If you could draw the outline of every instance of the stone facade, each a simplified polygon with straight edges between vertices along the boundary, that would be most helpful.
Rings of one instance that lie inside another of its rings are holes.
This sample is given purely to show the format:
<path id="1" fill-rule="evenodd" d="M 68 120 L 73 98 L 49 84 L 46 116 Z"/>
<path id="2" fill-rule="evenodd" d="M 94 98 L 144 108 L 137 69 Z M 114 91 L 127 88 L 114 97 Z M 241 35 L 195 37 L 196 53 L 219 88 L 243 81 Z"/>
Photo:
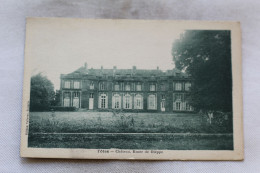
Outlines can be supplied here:
<path id="1" fill-rule="evenodd" d="M 84 66 L 67 75 L 61 74 L 60 78 L 61 102 L 62 106 L 67 107 L 73 106 L 79 108 L 90 110 L 122 109 L 126 111 L 134 111 L 147 112 L 152 111 L 161 112 L 184 111 L 193 111 L 193 108 L 188 103 L 185 97 L 190 90 L 190 88 L 192 81 L 190 77 L 176 69 L 168 70 L 164 72 L 157 67 L 157 69 L 151 70 L 137 69 L 135 66 L 131 69 L 117 69 L 117 67 L 113 67 L 113 69 L 103 69 L 103 66 L 99 69 L 88 69 L 86 62 Z"/>

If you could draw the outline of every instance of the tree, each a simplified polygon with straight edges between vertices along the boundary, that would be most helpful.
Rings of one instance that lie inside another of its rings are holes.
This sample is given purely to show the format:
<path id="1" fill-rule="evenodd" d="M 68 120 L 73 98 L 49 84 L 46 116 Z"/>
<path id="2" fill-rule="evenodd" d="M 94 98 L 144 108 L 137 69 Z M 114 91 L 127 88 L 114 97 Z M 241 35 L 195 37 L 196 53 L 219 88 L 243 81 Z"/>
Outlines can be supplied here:
<path id="1" fill-rule="evenodd" d="M 44 111 L 49 110 L 50 107 L 52 102 L 53 102 L 55 96 L 54 87 L 51 81 L 46 78 L 48 77 L 42 75 L 41 73 L 31 77 L 31 82 L 30 101 L 30 111 Z"/>
<path id="2" fill-rule="evenodd" d="M 225 111 L 232 112 L 232 79 L 231 56 L 231 46 L 230 31 L 222 30 L 188 30 L 181 35 L 180 39 L 176 40 L 173 44 L 172 51 L 173 59 L 175 63 L 176 68 L 186 72 L 194 79 L 193 84 L 191 88 L 191 92 L 188 99 L 189 99 L 191 105 L 198 109 L 205 110 L 221 111 Z"/>

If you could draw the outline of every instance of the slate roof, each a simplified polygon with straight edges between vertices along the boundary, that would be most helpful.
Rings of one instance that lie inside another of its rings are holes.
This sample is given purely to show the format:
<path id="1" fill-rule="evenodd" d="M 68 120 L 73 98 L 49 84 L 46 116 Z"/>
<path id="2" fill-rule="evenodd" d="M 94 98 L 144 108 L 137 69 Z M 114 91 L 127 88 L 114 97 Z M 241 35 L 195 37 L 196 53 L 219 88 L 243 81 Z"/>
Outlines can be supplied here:
<path id="1" fill-rule="evenodd" d="M 66 75 L 64 76 L 68 77 L 78 75 L 83 75 L 100 76 L 104 75 L 111 76 L 119 75 L 120 76 L 127 76 L 127 75 L 144 77 L 159 76 L 174 76 L 187 77 L 189 76 L 185 73 L 184 73 L 177 69 L 168 70 L 164 72 L 164 71 L 157 69 L 153 69 L 149 70 L 145 69 L 138 69 L 134 68 L 130 69 L 104 69 L 102 68 L 98 69 L 94 69 L 92 68 L 88 69 L 84 66 L 83 66 L 73 72 Z"/>

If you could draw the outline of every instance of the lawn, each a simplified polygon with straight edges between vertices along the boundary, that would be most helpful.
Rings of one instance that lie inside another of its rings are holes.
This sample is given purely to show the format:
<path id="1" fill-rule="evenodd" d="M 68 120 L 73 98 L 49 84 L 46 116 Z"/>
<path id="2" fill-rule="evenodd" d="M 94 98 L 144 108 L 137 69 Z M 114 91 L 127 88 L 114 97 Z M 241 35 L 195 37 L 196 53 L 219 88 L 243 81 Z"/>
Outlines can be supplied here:
<path id="1" fill-rule="evenodd" d="M 197 114 L 185 113 L 168 114 L 160 113 L 121 113 L 116 115 L 111 112 L 58 112 L 54 113 L 48 112 L 30 112 L 30 132 L 35 133 L 104 133 L 232 133 L 232 126 L 228 125 L 228 122 L 221 122 L 212 120 L 212 124 L 209 123 L 206 117 Z"/>
<path id="2" fill-rule="evenodd" d="M 110 112 L 30 112 L 29 138 L 28 143 L 29 147 L 50 148 L 105 148 L 136 149 L 160 149 L 183 150 L 233 150 L 233 142 L 232 127 L 224 120 L 219 121 L 217 117 L 210 124 L 207 117 L 196 114 L 188 113 L 124 113 L 114 114 Z"/>

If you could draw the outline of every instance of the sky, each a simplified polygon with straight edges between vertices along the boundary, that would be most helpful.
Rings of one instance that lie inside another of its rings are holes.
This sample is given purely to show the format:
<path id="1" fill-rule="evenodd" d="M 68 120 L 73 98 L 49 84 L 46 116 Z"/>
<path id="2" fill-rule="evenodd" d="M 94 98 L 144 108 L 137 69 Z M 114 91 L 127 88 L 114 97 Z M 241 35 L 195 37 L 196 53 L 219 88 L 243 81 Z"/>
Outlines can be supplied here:
<path id="1" fill-rule="evenodd" d="M 53 19 L 51 20 L 43 19 L 33 20 L 27 21 L 26 46 L 25 54 L 27 59 L 26 63 L 30 63 L 31 71 L 31 76 L 40 72 L 53 82 L 55 89 L 60 89 L 60 74 L 65 74 L 70 73 L 87 63 L 89 68 L 101 68 L 102 65 L 105 68 L 113 68 L 114 65 L 119 69 L 130 69 L 135 66 L 139 69 L 156 69 L 158 65 L 161 70 L 166 70 L 174 68 L 174 63 L 172 59 L 171 51 L 174 40 L 179 38 L 181 33 L 185 31 L 174 23 L 163 21 L 152 21 L 116 20 L 93 20 L 71 19 Z"/>

